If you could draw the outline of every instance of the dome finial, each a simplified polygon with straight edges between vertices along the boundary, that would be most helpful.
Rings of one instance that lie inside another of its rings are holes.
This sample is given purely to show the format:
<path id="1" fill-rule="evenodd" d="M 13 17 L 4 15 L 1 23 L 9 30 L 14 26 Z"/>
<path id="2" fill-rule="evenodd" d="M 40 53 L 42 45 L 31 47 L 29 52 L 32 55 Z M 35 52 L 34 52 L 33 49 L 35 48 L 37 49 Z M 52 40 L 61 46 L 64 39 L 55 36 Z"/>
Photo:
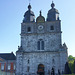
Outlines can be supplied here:
<path id="1" fill-rule="evenodd" d="M 51 7 L 54 8 L 55 4 L 54 5 L 53 0 L 52 1 Z"/>
<path id="2" fill-rule="evenodd" d="M 37 23 L 41 23 L 45 22 L 45 19 L 42 15 L 41 9 L 39 12 L 40 13 L 36 20 Z"/>
<path id="3" fill-rule="evenodd" d="M 28 8 L 30 11 L 31 7 L 30 3 L 29 2 Z"/>
<path id="4" fill-rule="evenodd" d="M 42 15 L 41 12 L 42 13 L 40 9 L 40 16 Z"/>

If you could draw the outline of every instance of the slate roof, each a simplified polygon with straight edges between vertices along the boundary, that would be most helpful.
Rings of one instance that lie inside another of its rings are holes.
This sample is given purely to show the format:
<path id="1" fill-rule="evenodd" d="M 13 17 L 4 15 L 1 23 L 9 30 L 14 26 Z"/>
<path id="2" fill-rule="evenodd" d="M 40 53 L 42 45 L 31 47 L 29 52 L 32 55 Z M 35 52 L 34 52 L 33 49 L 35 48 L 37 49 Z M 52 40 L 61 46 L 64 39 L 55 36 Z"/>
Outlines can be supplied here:
<path id="1" fill-rule="evenodd" d="M 24 16 L 23 23 L 35 22 L 35 16 L 33 11 L 31 11 L 31 5 L 29 3 L 28 7 L 28 11 L 25 12 Z"/>
<path id="2" fill-rule="evenodd" d="M 53 7 L 56 5 L 52 2 L 51 7 L 52 7 L 48 12 L 47 17 L 47 21 L 54 21 L 59 20 L 59 13 L 57 9 Z"/>
<path id="3" fill-rule="evenodd" d="M 0 53 L 0 57 L 6 60 L 16 60 L 16 57 L 13 52 L 11 53 Z"/>

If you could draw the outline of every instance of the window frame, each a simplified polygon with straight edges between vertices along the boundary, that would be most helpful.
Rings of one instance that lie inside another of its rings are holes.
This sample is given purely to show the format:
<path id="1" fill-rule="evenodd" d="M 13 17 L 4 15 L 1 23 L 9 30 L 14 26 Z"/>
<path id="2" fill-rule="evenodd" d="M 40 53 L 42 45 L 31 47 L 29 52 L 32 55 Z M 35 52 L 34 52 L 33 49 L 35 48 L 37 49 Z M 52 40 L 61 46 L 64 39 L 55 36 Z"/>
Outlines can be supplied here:
<path id="1" fill-rule="evenodd" d="M 44 42 L 41 38 L 39 41 L 38 39 L 37 45 L 37 49 L 40 50 L 44 50 Z"/>
<path id="2" fill-rule="evenodd" d="M 11 64 L 8 64 L 7 67 L 8 70 L 11 70 Z"/>
<path id="3" fill-rule="evenodd" d="M 50 27 L 50 30 L 54 30 L 54 26 L 52 24 Z"/>
<path id="4" fill-rule="evenodd" d="M 14 63 L 13 67 L 14 71 L 16 69 L 16 65 Z"/>
<path id="5" fill-rule="evenodd" d="M 5 66 L 3 62 L 1 65 L 1 70 L 5 70 L 4 69 Z"/>
<path id="6" fill-rule="evenodd" d="M 31 27 L 27 27 L 27 32 L 30 33 L 31 33 Z"/>
<path id="7" fill-rule="evenodd" d="M 29 65 L 30 61 L 28 58 L 28 63 Z"/>

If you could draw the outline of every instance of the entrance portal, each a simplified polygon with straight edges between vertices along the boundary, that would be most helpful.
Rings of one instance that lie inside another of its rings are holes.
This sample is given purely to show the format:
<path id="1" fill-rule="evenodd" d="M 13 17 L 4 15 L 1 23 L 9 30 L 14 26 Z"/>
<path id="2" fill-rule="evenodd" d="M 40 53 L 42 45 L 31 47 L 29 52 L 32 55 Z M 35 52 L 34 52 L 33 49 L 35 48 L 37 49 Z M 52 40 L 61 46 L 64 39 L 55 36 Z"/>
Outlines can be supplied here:
<path id="1" fill-rule="evenodd" d="M 51 75 L 55 75 L 54 67 L 53 69 L 52 67 Z"/>
<path id="2" fill-rule="evenodd" d="M 43 64 L 39 64 L 38 67 L 38 69 L 37 74 L 40 75 L 44 75 L 44 65 Z"/>

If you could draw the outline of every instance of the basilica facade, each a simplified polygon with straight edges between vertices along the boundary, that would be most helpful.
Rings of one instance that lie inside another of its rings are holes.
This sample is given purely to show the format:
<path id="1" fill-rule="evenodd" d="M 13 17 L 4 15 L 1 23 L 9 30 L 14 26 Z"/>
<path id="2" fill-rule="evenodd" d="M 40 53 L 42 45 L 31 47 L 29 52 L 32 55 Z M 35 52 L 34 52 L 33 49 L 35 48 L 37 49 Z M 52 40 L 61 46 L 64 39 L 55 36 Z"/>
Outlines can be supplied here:
<path id="1" fill-rule="evenodd" d="M 62 45 L 62 40 L 61 33 L 62 35 L 61 26 L 61 21 L 59 17 L 59 13 L 57 9 L 56 10 L 55 5 L 52 1 L 51 8 L 50 10 L 49 10 L 47 14 L 47 18 L 46 19 L 42 16 L 42 12 L 40 10 L 40 13 L 38 17 L 36 18 L 36 22 L 35 20 L 35 16 L 32 10 L 31 11 L 31 7 L 30 3 L 28 6 L 28 10 L 25 12 L 23 22 L 21 24 L 21 46 L 19 46 L 17 51 L 16 52 L 16 75 L 55 75 L 59 73 L 61 73 L 61 75 L 64 71 L 65 65 L 67 61 L 68 54 L 67 51 L 67 47 L 65 43 L 63 44 Z"/>

